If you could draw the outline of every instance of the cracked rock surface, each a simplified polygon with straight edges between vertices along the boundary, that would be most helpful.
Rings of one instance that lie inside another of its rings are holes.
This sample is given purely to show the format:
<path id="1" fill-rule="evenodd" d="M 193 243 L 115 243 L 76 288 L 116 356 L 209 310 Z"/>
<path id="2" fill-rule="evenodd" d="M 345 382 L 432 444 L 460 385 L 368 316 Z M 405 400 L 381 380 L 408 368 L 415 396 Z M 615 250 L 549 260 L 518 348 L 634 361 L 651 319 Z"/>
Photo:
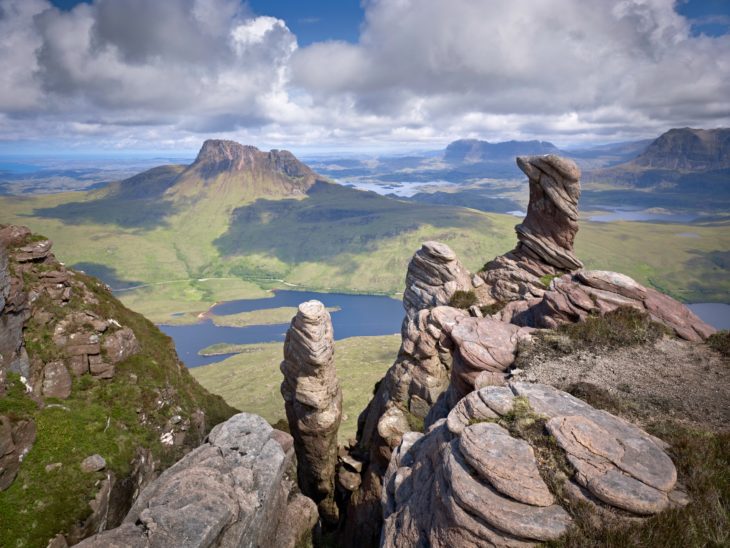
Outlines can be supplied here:
<path id="1" fill-rule="evenodd" d="M 285 451 L 280 440 L 281 433 L 275 435 L 270 425 L 261 417 L 241 412 L 213 429 L 205 443 L 185 456 L 142 491 L 120 527 L 100 533 L 81 542 L 79 547 L 141 547 L 170 546 L 195 548 L 216 547 L 269 547 L 273 539 L 300 538 L 290 532 L 297 524 L 311 528 L 311 514 L 298 496 L 289 497 L 289 487 L 284 474 L 293 461 L 293 450 Z"/>
<path id="2" fill-rule="evenodd" d="M 520 325 L 544 328 L 554 328 L 561 324 L 585 320 L 591 314 L 604 314 L 620 307 L 630 307 L 648 313 L 653 320 L 663 324 L 679 337 L 692 342 L 700 342 L 716 331 L 713 327 L 705 323 L 686 306 L 665 294 L 643 286 L 628 276 L 616 272 L 592 270 L 581 270 L 572 275 L 568 274 L 553 280 L 548 291 L 539 299 L 519 301 L 508 304 L 499 314 L 500 319 Z"/>
<path id="3" fill-rule="evenodd" d="M 670 507 L 674 501 L 685 500 L 675 489 L 676 470 L 661 441 L 622 419 L 597 409 L 566 393 L 546 385 L 514 383 L 504 387 L 489 386 L 473 392 L 458 402 L 446 418 L 436 422 L 425 435 L 409 431 L 394 451 L 385 477 L 382 499 L 384 518 L 382 545 L 388 547 L 427 546 L 529 546 L 556 539 L 567 531 L 573 520 L 567 510 L 572 496 L 595 507 L 611 507 L 626 517 L 649 516 Z M 549 488 L 533 447 L 534 438 L 520 438 L 509 426 L 519 409 L 529 409 L 529 420 L 544 422 L 543 436 L 552 435 L 555 439 L 554 451 L 560 451 L 570 464 L 572 476 L 560 478 L 565 488 L 554 492 Z"/>

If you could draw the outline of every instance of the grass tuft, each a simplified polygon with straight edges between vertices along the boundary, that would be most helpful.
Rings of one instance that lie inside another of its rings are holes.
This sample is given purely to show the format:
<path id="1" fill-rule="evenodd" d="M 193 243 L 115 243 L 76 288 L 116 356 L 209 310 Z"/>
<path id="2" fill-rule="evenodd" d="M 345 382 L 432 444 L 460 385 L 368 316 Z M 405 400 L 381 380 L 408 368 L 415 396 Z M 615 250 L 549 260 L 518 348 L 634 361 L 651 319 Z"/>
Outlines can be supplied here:
<path id="1" fill-rule="evenodd" d="M 726 330 L 722 330 L 711 335 L 707 340 L 707 344 L 712 348 L 724 356 L 730 356 L 730 331 Z"/>
<path id="2" fill-rule="evenodd" d="M 477 297 L 474 291 L 470 290 L 469 291 L 457 290 L 453 295 L 448 305 L 455 308 L 463 309 L 467 309 L 476 304 L 477 304 Z"/>
<path id="3" fill-rule="evenodd" d="M 647 313 L 628 307 L 620 307 L 602 316 L 590 316 L 581 322 L 561 325 L 556 330 L 558 334 L 567 336 L 572 342 L 581 347 L 594 350 L 632 346 L 654 342 L 667 333 L 665 327 L 653 321 Z"/>

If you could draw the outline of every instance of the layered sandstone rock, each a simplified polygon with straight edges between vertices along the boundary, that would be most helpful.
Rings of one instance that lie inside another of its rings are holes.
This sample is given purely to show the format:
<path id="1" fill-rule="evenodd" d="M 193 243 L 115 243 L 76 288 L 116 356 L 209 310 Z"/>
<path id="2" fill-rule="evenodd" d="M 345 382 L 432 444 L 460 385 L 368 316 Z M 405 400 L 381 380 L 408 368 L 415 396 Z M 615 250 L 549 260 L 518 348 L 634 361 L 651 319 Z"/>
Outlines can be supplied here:
<path id="1" fill-rule="evenodd" d="M 704 340 L 716 330 L 701 320 L 684 305 L 668 296 L 657 291 L 643 286 L 627 276 L 615 272 L 582 270 L 572 275 L 565 275 L 552 281 L 550 288 L 541 298 L 510 303 L 498 314 L 501 319 L 518 325 L 545 328 L 554 328 L 561 324 L 582 321 L 590 315 L 604 314 L 620 307 L 628 307 L 647 312 L 653 320 L 663 324 L 676 335 L 686 340 L 698 342 Z"/>
<path id="2" fill-rule="evenodd" d="M 0 332 L 0 370 L 3 378 L 8 371 L 21 375 L 32 387 L 35 395 L 65 399 L 71 394 L 71 377 L 89 373 L 97 378 L 110 379 L 115 375 L 115 365 L 139 352 L 140 346 L 132 330 L 112 318 L 104 319 L 90 309 L 99 301 L 84 281 L 58 261 L 51 252 L 52 242 L 46 239 L 34 239 L 28 228 L 11 225 L 0 229 Z M 54 357 L 45 363 L 36 356 L 32 360 L 25 348 L 22 331 L 30 326 L 32 331 L 52 331 L 52 344 L 46 343 L 45 353 Z M 75 306 L 69 306 L 72 298 L 76 298 Z"/>
<path id="3" fill-rule="evenodd" d="M 583 501 L 599 515 L 607 506 L 615 508 L 614 515 L 630 517 L 647 516 L 687 501 L 685 495 L 675 489 L 676 470 L 662 442 L 627 422 L 556 389 L 543 385 L 515 383 L 505 387 L 487 387 L 471 393 L 459 402 L 446 419 L 435 424 L 426 435 L 408 433 L 394 453 L 384 480 L 383 502 L 384 522 L 382 545 L 387 547 L 422 546 L 529 546 L 559 538 L 571 524 L 570 502 Z M 571 466 L 566 473 L 541 463 L 533 446 L 538 441 L 535 437 L 518 438 L 519 429 L 512 432 L 510 422 L 522 419 L 543 424 L 546 430 L 536 436 L 554 435 L 558 450 Z M 545 483 L 545 476 L 552 476 L 551 487 Z"/>
<path id="4" fill-rule="evenodd" d="M 280 539 L 280 546 L 291 548 L 313 527 L 314 505 L 299 495 L 290 495 L 291 487 L 285 475 L 293 463 L 294 456 L 290 441 L 281 445 L 282 432 L 276 434 L 268 423 L 256 415 L 242 413 L 213 428 L 204 444 L 186 455 L 142 491 L 120 527 L 93 536 L 80 543 L 80 547 L 119 547 L 180 546 L 199 548 L 236 546 L 249 547 L 271 546 L 274 539 Z"/>
<path id="5" fill-rule="evenodd" d="M 334 359 L 334 345 L 333 330 L 330 316 L 324 305 L 318 301 L 308 301 L 300 305 L 288 331 L 284 346 L 284 359 L 280 368 L 285 378 L 280 388 L 285 401 L 286 413 L 298 460 L 298 481 L 303 493 L 317 502 L 320 514 L 327 524 L 336 525 L 339 516 L 334 499 L 334 482 L 337 457 L 337 433 L 341 419 L 342 403 L 342 393 L 336 374 Z"/>
<path id="6" fill-rule="evenodd" d="M 470 274 L 462 265 L 453 251 L 446 245 L 438 242 L 430 241 L 424 243 L 421 248 L 414 255 L 408 267 L 406 278 L 406 288 L 404 294 L 403 301 L 407 316 L 412 316 L 421 310 L 449 304 L 451 299 L 456 291 L 467 291 L 473 289 Z"/>
<path id="7" fill-rule="evenodd" d="M 580 170 L 573 161 L 554 155 L 518 157 L 517 164 L 529 178 L 530 198 L 526 217 L 516 228 L 518 243 L 514 250 L 489 262 L 478 275 L 485 283 L 478 291 L 484 302 L 506 302 L 525 298 L 540 297 L 546 288 L 541 278 L 573 271 L 583 266 L 574 253 L 573 244 L 578 228 L 578 202 L 580 195 Z"/>
<path id="8" fill-rule="evenodd" d="M 423 420 L 448 386 L 451 374 L 451 343 L 448 334 L 460 320 L 469 317 L 468 312 L 447 306 L 457 291 L 469 291 L 473 289 L 472 281 L 469 273 L 449 247 L 437 242 L 426 242 L 415 254 L 408 266 L 404 296 L 405 317 L 401 328 L 402 344 L 395 362 L 380 383 L 371 402 L 359 417 L 357 444 L 351 451 L 350 459 L 361 464 L 358 471 L 346 462 L 342 463 L 339 485 L 350 494 L 343 540 L 346 544 L 368 546 L 376 544 L 380 534 L 381 514 L 380 509 L 381 481 L 389 462 L 392 450 L 400 444 L 403 434 L 411 429 L 409 419 Z"/>

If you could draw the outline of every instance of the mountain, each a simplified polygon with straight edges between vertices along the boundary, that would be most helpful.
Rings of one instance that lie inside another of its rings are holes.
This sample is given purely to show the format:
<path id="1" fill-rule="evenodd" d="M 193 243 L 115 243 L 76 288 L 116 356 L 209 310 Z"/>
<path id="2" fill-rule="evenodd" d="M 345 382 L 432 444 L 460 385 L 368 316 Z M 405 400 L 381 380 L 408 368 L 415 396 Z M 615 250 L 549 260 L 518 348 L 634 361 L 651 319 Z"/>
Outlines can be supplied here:
<path id="1" fill-rule="evenodd" d="M 673 170 L 683 172 L 690 172 L 716 170 L 730 168 L 730 128 L 704 129 L 680 128 L 682 129 L 672 129 L 663 134 L 651 143 L 644 152 L 628 164 L 637 168 Z"/>
<path id="2" fill-rule="evenodd" d="M 587 205 L 610 204 L 624 205 L 724 212 L 730 207 L 730 128 L 708 130 L 702 129 L 681 128 L 669 130 L 650 143 L 643 152 L 633 159 L 610 167 L 586 171 L 583 176 L 589 190 L 584 199 Z M 591 183 L 611 185 L 612 189 L 591 189 Z"/>
<path id="3" fill-rule="evenodd" d="M 518 198 L 526 196 L 519 173 L 504 184 L 487 181 L 478 195 L 458 195 L 459 185 L 441 187 L 454 194 L 435 198 L 460 198 L 459 205 L 412 202 L 333 184 L 285 151 L 266 152 L 227 141 L 207 141 L 191 164 L 160 166 L 94 191 L 19 197 L 0 197 L 0 223 L 30 224 L 51 237 L 65 263 L 94 274 L 113 287 L 126 305 L 160 323 L 189 321 L 216 301 L 266 297 L 270 288 L 287 287 L 314 290 L 393 294 L 403 289 L 401 271 L 406 266 L 412 250 L 424 241 L 438 239 L 454 243 L 455 250 L 467 259 L 467 267 L 476 269 L 481 258 L 498 254 L 508 247 L 514 228 L 514 217 L 484 213 L 473 208 L 488 207 L 487 202 L 499 202 L 503 211 L 521 209 Z M 607 253 L 623 261 L 624 269 L 644 283 L 652 282 L 670 290 L 694 288 L 682 297 L 715 295 L 720 287 L 716 279 L 704 275 L 712 263 L 705 254 L 688 256 L 687 249 L 718 250 L 711 242 L 719 228 L 693 229 L 700 237 L 675 241 L 671 269 L 657 256 L 647 258 L 639 240 L 629 249 L 619 238 L 638 229 L 626 227 L 610 234 L 589 225 L 585 242 L 601 242 L 587 254 L 594 265 L 600 265 Z M 452 168 L 465 176 L 485 177 L 482 163 Z M 659 238 L 673 237 L 654 227 L 645 227 Z M 689 269 L 684 266 L 690 258 L 706 266 Z M 637 192 L 639 199 L 664 195 Z M 709 192 L 705 200 L 713 202 L 717 199 Z M 512 159 L 508 170 L 518 171 Z"/>
<path id="4" fill-rule="evenodd" d="M 511 141 L 492 143 L 485 141 L 473 139 L 462 139 L 450 143 L 446 148 L 444 154 L 444 161 L 451 164 L 490 162 L 514 162 L 515 156 L 526 155 L 555 154 L 559 153 L 559 149 L 550 142 L 533 140 L 529 141 Z"/>
<path id="5" fill-rule="evenodd" d="M 67 263 L 97 274 L 117 290 L 142 285 L 141 290 L 122 295 L 126 303 L 159 321 L 170 320 L 170 312 L 205 310 L 205 305 L 221 298 L 254 298 L 268 295 L 263 288 L 282 280 L 308 288 L 371 292 L 396 292 L 401 283 L 398 267 L 406 265 L 411 247 L 437 235 L 459 239 L 487 254 L 500 242 L 502 227 L 479 212 L 457 207 L 410 203 L 338 185 L 314 172 L 289 152 L 277 150 L 265 152 L 229 141 L 206 141 L 192 164 L 160 166 L 92 192 L 2 199 L 2 217 L 9 222 L 26 222 L 29 215 L 40 229 L 53 236 Z"/>

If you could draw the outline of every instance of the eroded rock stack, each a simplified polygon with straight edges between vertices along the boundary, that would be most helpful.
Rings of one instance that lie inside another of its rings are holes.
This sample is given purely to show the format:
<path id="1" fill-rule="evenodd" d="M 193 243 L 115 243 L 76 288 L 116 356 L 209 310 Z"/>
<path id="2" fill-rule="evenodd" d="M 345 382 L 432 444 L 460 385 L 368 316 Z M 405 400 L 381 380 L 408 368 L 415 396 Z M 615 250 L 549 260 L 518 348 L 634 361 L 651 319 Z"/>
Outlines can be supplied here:
<path id="1" fill-rule="evenodd" d="M 448 386 L 451 373 L 451 348 L 448 334 L 458 321 L 469 316 L 468 312 L 447 306 L 457 291 L 471 291 L 473 287 L 470 274 L 447 245 L 436 242 L 426 242 L 415 254 L 408 266 L 404 296 L 405 317 L 401 328 L 402 342 L 397 359 L 380 383 L 371 402 L 359 417 L 357 446 L 348 455 L 362 469 L 361 480 L 352 482 L 352 472 L 347 474 L 347 481 L 340 482 L 341 487 L 349 492 L 356 488 L 349 500 L 344 538 L 345 544 L 374 545 L 379 539 L 381 513 L 379 504 L 382 477 L 388 465 L 392 450 L 399 445 L 403 434 L 412 429 L 411 422 L 424 419 L 432 406 Z"/>
<path id="2" fill-rule="evenodd" d="M 478 275 L 486 284 L 478 289 L 483 302 L 505 302 L 526 298 L 541 297 L 546 287 L 544 281 L 546 276 L 552 276 L 574 271 L 583 266 L 573 252 L 574 239 L 578 229 L 578 202 L 580 195 L 580 170 L 573 161 L 554 155 L 518 157 L 517 164 L 529 178 L 530 198 L 526 217 L 516 228 L 518 243 L 514 250 L 489 262 Z"/>
<path id="3" fill-rule="evenodd" d="M 379 420 L 389 409 L 391 415 L 406 411 L 422 419 L 449 383 L 451 364 L 451 350 L 448 340 L 448 333 L 463 318 L 468 317 L 468 312 L 447 306 L 457 291 L 469 291 L 473 288 L 470 274 L 447 245 L 436 242 L 426 242 L 410 261 L 406 277 L 406 288 L 403 301 L 406 314 L 401 329 L 402 345 L 395 363 L 389 370 L 379 387 L 371 404 L 361 418 L 363 423 L 361 442 L 368 446 L 377 434 Z M 389 445 L 395 446 L 400 441 L 390 440 Z"/>
<path id="4" fill-rule="evenodd" d="M 212 429 L 205 443 L 185 456 L 142 491 L 120 527 L 90 537 L 77 546 L 84 547 L 118 547 L 182 546 L 197 548 L 237 546 L 248 547 L 277 546 L 292 548 L 310 531 L 316 521 L 316 507 L 310 499 L 291 493 L 292 483 L 285 477 L 294 460 L 291 437 L 283 432 L 276 431 L 259 416 L 241 413 Z"/>
<path id="5" fill-rule="evenodd" d="M 600 515 L 606 507 L 613 508 L 612 514 L 629 518 L 651 515 L 670 507 L 686 504 L 687 497 L 676 489 L 676 469 L 664 450 L 666 444 L 629 423 L 549 386 L 515 382 L 506 387 L 486 387 L 470 394 L 459 402 L 445 420 L 438 421 L 426 434 L 408 433 L 392 457 L 384 482 L 383 502 L 384 522 L 382 545 L 390 547 L 417 546 L 529 546 L 559 538 L 571 524 L 572 518 L 566 509 L 576 500 L 585 503 Z M 554 436 L 557 447 L 545 442 L 547 434 Z"/>
<path id="6" fill-rule="evenodd" d="M 288 331 L 284 346 L 284 360 L 281 365 L 281 370 L 284 375 L 281 391 L 285 401 L 286 413 L 298 460 L 298 481 L 303 493 L 317 502 L 321 518 L 332 527 L 338 522 L 339 514 L 334 500 L 335 488 L 334 483 L 337 458 L 337 433 L 341 419 L 342 394 L 335 370 L 333 329 L 330 316 L 324 305 L 318 301 L 308 301 L 300 305 Z"/>

